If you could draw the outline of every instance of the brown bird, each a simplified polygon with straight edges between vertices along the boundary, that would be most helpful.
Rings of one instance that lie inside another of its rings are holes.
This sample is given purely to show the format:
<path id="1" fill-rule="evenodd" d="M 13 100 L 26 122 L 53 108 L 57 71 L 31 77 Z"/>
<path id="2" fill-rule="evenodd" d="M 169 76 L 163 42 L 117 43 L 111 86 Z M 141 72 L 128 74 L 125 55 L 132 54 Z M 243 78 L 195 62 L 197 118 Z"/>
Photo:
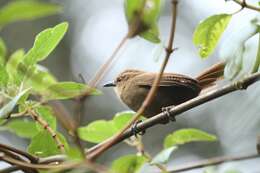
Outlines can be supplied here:
<path id="1" fill-rule="evenodd" d="M 151 117 L 161 112 L 163 107 L 167 107 L 173 105 L 178 105 L 184 102 L 196 97 L 200 94 L 202 90 L 211 86 L 214 85 L 217 80 L 223 77 L 224 68 L 225 64 L 223 62 L 214 65 L 200 74 L 195 79 L 184 75 L 172 73 L 164 73 L 161 79 L 156 95 L 154 99 L 149 106 L 144 112 L 143 115 L 146 117 Z M 147 95 L 152 86 L 157 74 L 133 69 L 128 69 L 119 74 L 115 81 L 111 83 L 104 85 L 104 87 L 115 87 L 115 91 L 121 100 L 131 109 L 135 111 L 139 109 Z"/>

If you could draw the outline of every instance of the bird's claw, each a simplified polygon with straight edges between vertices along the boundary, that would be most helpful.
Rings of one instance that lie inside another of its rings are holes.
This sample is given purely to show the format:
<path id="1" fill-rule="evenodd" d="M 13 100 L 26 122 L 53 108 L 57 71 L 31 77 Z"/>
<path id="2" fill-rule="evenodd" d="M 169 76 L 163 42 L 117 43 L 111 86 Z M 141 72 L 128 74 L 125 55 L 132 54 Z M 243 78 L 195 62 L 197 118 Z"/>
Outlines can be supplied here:
<path id="1" fill-rule="evenodd" d="M 137 126 L 138 124 L 142 122 L 142 120 L 139 120 L 135 122 L 131 127 L 131 131 L 134 136 L 137 137 L 137 135 L 141 135 L 141 136 L 145 134 L 145 130 L 143 131 L 139 131 L 138 133 Z"/>
<path id="2" fill-rule="evenodd" d="M 162 111 L 168 118 L 168 120 L 173 121 L 173 122 L 176 121 L 175 116 L 172 116 L 170 112 L 170 111 L 172 107 L 173 106 L 167 106 L 169 107 L 164 107 L 163 106 Z"/>

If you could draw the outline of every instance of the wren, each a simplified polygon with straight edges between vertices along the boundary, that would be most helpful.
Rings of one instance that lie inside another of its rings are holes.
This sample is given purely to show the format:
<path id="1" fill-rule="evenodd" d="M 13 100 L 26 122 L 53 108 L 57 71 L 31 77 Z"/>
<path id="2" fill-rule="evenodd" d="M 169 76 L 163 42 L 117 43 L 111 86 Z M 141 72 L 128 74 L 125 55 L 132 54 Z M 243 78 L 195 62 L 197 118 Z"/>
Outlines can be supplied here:
<path id="1" fill-rule="evenodd" d="M 185 75 L 172 73 L 164 73 L 159 84 L 158 89 L 156 95 L 150 105 L 146 109 L 143 114 L 146 117 L 151 117 L 161 112 L 162 108 L 174 105 L 178 105 L 198 96 L 202 90 L 211 86 L 214 85 L 217 80 L 222 78 L 224 70 L 225 64 L 221 62 L 207 69 L 195 78 L 190 77 Z M 139 70 L 128 69 L 119 74 L 115 81 L 111 83 L 105 84 L 104 87 L 114 87 L 116 93 L 121 100 L 132 110 L 137 111 L 141 106 L 149 91 L 150 90 L 157 75 L 156 73 L 147 72 Z"/>

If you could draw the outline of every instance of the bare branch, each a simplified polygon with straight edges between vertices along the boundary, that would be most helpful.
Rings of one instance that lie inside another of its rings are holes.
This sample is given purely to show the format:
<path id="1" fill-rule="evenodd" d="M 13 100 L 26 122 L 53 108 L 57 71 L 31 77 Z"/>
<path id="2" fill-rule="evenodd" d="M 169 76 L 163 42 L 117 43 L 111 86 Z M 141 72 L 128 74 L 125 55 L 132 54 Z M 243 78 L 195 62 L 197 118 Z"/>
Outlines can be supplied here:
<path id="1" fill-rule="evenodd" d="M 232 156 L 216 157 L 212 158 L 203 160 L 196 163 L 194 163 L 179 167 L 176 168 L 171 171 L 168 172 L 173 173 L 175 173 L 185 171 L 191 170 L 199 168 L 202 168 L 208 166 L 217 165 L 223 163 L 235 161 L 238 161 L 252 159 L 259 158 L 260 156 L 259 154 L 250 154 L 246 155 Z"/>
<path id="2" fill-rule="evenodd" d="M 241 9 L 246 8 L 260 12 L 260 8 L 257 7 L 249 4 L 248 3 L 247 4 L 245 0 L 239 1 L 241 0 L 234 0 L 232 1 L 238 4 L 243 8 Z"/>

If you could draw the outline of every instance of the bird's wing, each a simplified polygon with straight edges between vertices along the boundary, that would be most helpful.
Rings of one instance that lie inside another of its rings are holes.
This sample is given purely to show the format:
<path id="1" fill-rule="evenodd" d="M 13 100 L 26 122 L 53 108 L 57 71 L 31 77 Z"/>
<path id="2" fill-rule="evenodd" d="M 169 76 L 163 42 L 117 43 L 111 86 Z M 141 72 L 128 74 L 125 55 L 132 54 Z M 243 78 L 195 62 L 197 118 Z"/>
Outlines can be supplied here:
<path id="1" fill-rule="evenodd" d="M 187 76 L 178 74 L 168 73 L 163 74 L 163 75 L 159 84 L 159 87 L 185 87 L 194 88 L 198 88 L 200 87 L 198 81 Z M 140 86 L 151 87 L 156 77 L 156 74 L 146 73 L 145 73 L 135 77 L 135 82 Z"/>

